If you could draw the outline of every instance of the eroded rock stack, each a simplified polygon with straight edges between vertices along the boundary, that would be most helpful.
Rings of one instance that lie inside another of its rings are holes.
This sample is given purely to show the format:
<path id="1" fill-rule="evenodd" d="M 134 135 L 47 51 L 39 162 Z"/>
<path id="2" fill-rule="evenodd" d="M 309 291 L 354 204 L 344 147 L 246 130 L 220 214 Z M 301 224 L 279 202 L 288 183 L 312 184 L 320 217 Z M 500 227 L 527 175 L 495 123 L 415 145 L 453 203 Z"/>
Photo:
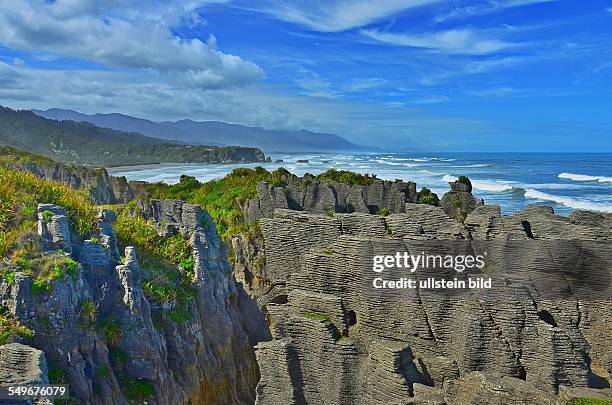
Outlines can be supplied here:
<path id="1" fill-rule="evenodd" d="M 174 309 L 148 300 L 140 280 L 147 267 L 142 265 L 134 248 L 126 246 L 123 263 L 119 262 L 119 252 L 113 226 L 116 216 L 111 210 L 99 211 L 96 236 L 84 241 L 72 234 L 65 211 L 61 206 L 39 205 L 39 232 L 49 256 L 74 260 L 79 268 L 52 281 L 52 288 L 38 293 L 33 287 L 33 280 L 27 275 L 17 270 L 13 283 L 2 282 L 0 286 L 0 301 L 16 320 L 32 328 L 34 333 L 30 345 L 46 352 L 49 368 L 65 370 L 65 382 L 70 384 L 72 396 L 84 403 L 99 404 L 123 404 L 137 399 L 128 397 L 127 386 L 138 386 L 144 389 L 149 404 L 191 403 L 246 404 L 254 402 L 256 385 L 259 377 L 253 346 L 258 341 L 269 338 L 266 325 L 257 307 L 235 283 L 226 254 L 210 216 L 199 207 L 175 201 L 157 202 L 152 210 L 156 212 L 155 221 L 161 233 L 168 235 L 179 233 L 189 240 L 194 256 L 194 279 L 195 300 L 189 302 L 181 322 L 155 316 Z M 1 356 L 9 352 L 10 345 L 0 348 Z M 0 369 L 11 366 L 0 358 Z M 46 378 L 46 369 L 41 366 L 41 378 Z"/>
<path id="2" fill-rule="evenodd" d="M 246 219 L 250 221 L 265 217 L 271 217 L 275 209 L 288 209 L 316 213 L 350 213 L 354 212 L 374 214 L 383 210 L 394 213 L 404 212 L 405 203 L 416 203 L 416 184 L 412 182 L 373 180 L 371 184 L 364 185 L 356 184 L 345 184 L 333 181 L 319 181 L 296 178 L 285 187 L 271 185 L 263 182 L 257 185 L 257 198 L 249 201 L 243 208 Z"/>
<path id="3" fill-rule="evenodd" d="M 484 205 L 484 201 L 476 198 L 472 195 L 472 185 L 470 180 L 466 176 L 462 176 L 455 181 L 450 182 L 451 189 L 449 192 L 445 193 L 440 202 L 440 205 L 446 214 L 460 221 L 464 221 L 466 216 L 479 206 Z"/>

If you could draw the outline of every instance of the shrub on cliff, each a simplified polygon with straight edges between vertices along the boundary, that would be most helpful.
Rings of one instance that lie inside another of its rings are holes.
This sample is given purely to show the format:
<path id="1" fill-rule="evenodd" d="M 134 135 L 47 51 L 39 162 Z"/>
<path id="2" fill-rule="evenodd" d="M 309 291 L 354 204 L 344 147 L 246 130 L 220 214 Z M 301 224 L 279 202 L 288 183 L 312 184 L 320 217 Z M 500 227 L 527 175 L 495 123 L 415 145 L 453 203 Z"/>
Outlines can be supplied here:
<path id="1" fill-rule="evenodd" d="M 365 174 L 365 175 L 345 170 L 330 169 L 325 172 L 315 177 L 321 181 L 325 180 L 329 180 L 341 183 L 352 185 L 371 185 L 376 177 L 373 175 Z"/>
<path id="2" fill-rule="evenodd" d="M 434 206 L 438 206 L 440 205 L 440 201 L 437 195 L 434 193 L 429 189 L 425 187 L 423 187 L 417 194 L 417 203 L 420 204 L 426 204 Z"/>
<path id="3" fill-rule="evenodd" d="M 194 204 L 198 204 L 208 211 L 217 225 L 217 229 L 221 237 L 227 241 L 233 234 L 240 232 L 250 232 L 258 225 L 245 223 L 241 206 L 250 200 L 257 197 L 257 184 L 264 182 L 276 187 L 283 187 L 293 181 L 300 181 L 283 167 L 270 172 L 261 167 L 255 168 L 237 168 L 223 178 L 204 183 L 200 183 L 192 177 L 182 176 L 179 183 L 172 185 L 161 183 L 149 185 L 147 190 L 150 194 L 150 198 L 159 199 L 181 199 Z M 315 180 L 322 181 L 327 180 L 339 182 L 346 184 L 366 185 L 374 183 L 375 176 L 365 175 L 343 170 L 331 169 L 317 176 L 305 175 L 302 184 L 307 185 L 309 181 Z"/>
<path id="4" fill-rule="evenodd" d="M 150 300 L 162 304 L 173 302 L 181 308 L 185 308 L 194 296 L 193 280 L 194 282 L 192 251 L 188 241 L 183 234 L 177 234 L 170 237 L 163 237 L 158 234 L 154 226 L 141 216 L 126 209 L 120 209 L 117 221 L 114 227 L 119 243 L 122 247 L 129 246 L 134 246 L 139 254 L 139 259 L 142 267 L 141 282 L 144 292 Z"/>
<path id="5" fill-rule="evenodd" d="M 31 174 L 10 169 L 0 166 L 0 256 L 5 256 L 18 246 L 22 236 L 35 228 L 36 219 L 35 212 L 38 203 L 47 203 L 59 205 L 65 208 L 70 220 L 71 226 L 80 236 L 88 236 L 92 233 L 97 222 L 96 215 L 96 209 L 88 196 L 83 192 L 75 190 L 56 182 L 46 181 Z"/>
<path id="6" fill-rule="evenodd" d="M 12 341 L 22 339 L 29 339 L 33 336 L 33 332 L 13 317 L 9 310 L 0 304 L 0 345 L 3 345 Z"/>
<path id="7" fill-rule="evenodd" d="M 150 198 L 163 199 L 181 199 L 194 204 L 198 204 L 208 211 L 217 225 L 217 229 L 221 237 L 225 239 L 240 229 L 243 225 L 247 227 L 252 226 L 244 224 L 243 217 L 240 205 L 257 196 L 256 188 L 258 183 L 265 182 L 277 186 L 285 185 L 287 179 L 291 174 L 283 168 L 270 172 L 261 167 L 251 168 L 237 168 L 223 178 L 204 183 L 200 183 L 192 177 L 182 176 L 179 183 L 172 185 L 161 183 L 153 184 L 148 187 Z"/>

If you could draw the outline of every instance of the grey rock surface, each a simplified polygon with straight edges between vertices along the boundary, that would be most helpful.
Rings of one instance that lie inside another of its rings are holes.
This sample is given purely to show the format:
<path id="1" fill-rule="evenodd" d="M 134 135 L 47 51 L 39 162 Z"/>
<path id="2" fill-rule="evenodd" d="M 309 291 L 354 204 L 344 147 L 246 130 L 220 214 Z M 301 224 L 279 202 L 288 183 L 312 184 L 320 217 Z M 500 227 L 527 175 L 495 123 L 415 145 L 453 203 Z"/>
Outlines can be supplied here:
<path id="1" fill-rule="evenodd" d="M 43 239 L 46 246 L 51 249 L 62 249 L 67 252 L 71 252 L 73 247 L 68 218 L 64 209 L 55 205 L 49 204 L 39 204 L 37 209 L 38 225 L 38 232 Z"/>
<path id="2" fill-rule="evenodd" d="M 554 275 L 565 263 L 565 270 L 571 269 L 572 249 L 591 249 L 591 260 L 601 260 L 602 270 L 593 277 L 603 277 L 602 284 L 610 286 L 609 224 L 610 215 L 579 213 L 567 218 L 556 216 L 550 209 L 534 208 L 512 216 L 502 216 L 498 206 L 476 206 L 461 222 L 445 213 L 442 208 L 406 203 L 405 212 L 382 216 L 355 213 L 330 216 L 277 208 L 273 218 L 260 219 L 265 256 L 261 288 L 254 293 L 269 322 L 273 341 L 258 344 L 255 351 L 262 375 L 257 390 L 257 404 L 381 404 L 400 403 L 447 404 L 562 403 L 558 393 L 562 386 L 591 390 L 604 396 L 609 377 L 610 347 L 603 342 L 612 335 L 609 325 L 612 313 L 609 296 L 582 296 L 577 290 L 560 300 L 549 291 L 535 291 L 520 274 L 507 276 L 515 282 L 489 293 L 485 290 L 455 297 L 420 289 L 383 293 L 371 288 L 372 255 L 452 246 L 449 242 L 465 244 L 468 249 L 489 249 L 488 271 L 521 268 L 537 282 L 563 286 L 562 275 Z M 585 291 L 596 290 L 597 280 L 585 286 Z"/>
<path id="3" fill-rule="evenodd" d="M 32 384 L 49 384 L 47 376 L 48 370 L 44 352 L 29 346 L 17 343 L 11 343 L 0 346 L 0 386 L 7 387 L 26 386 Z M 32 399 L 25 397 L 21 399 L 8 400 L 6 399 L 0 400 L 1 403 L 7 405 L 48 405 L 53 404 L 52 398 L 42 397 Z"/>
<path id="4" fill-rule="evenodd" d="M 462 177 L 455 181 L 449 183 L 451 187 L 451 190 L 445 194 L 440 201 L 440 205 L 444 211 L 451 217 L 461 221 L 465 220 L 466 216 L 480 206 L 484 206 L 484 201 L 476 198 L 472 195 L 472 186 L 470 180 L 465 177 Z"/>
<path id="5" fill-rule="evenodd" d="M 243 208 L 246 219 L 250 221 L 272 216 L 275 209 L 288 209 L 313 213 L 348 213 L 357 212 L 374 214 L 382 210 L 387 210 L 392 213 L 404 212 L 405 204 L 416 202 L 416 184 L 412 182 L 393 182 L 374 179 L 372 184 L 366 185 L 346 184 L 328 180 L 322 181 L 307 181 L 302 178 L 295 177 L 286 187 L 273 186 L 263 182 L 257 185 L 257 198 L 246 203 Z"/>
<path id="6" fill-rule="evenodd" d="M 257 342 L 270 338 L 267 325 L 257 306 L 234 280 L 226 249 L 220 240 L 211 217 L 199 207 L 178 201 L 154 201 L 151 211 L 160 234 L 182 234 L 190 243 L 194 259 L 194 299 L 188 303 L 186 320 L 174 321 L 160 313 L 174 310 L 172 301 L 164 305 L 148 300 L 141 281 L 150 264 L 139 260 L 139 252 L 129 246 L 125 248 L 123 264 L 119 262 L 119 253 L 113 223 L 116 219 L 115 213 L 107 209 L 99 211 L 96 237 L 82 241 L 71 231 L 68 219 L 62 207 L 39 205 L 39 233 L 52 255 L 68 255 L 78 262 L 79 269 L 75 277 L 65 276 L 54 280 L 50 289 L 41 293 L 33 293 L 31 277 L 21 272 L 16 273 L 14 283 L 0 282 L 0 301 L 16 319 L 32 328 L 34 333 L 30 343 L 36 353 L 46 353 L 50 369 L 65 369 L 72 396 L 82 403 L 95 404 L 127 404 L 125 380 L 139 381 L 153 387 L 155 394 L 146 401 L 150 404 L 248 404 L 254 402 L 259 372 L 253 347 Z M 9 352 L 3 345 L 0 355 L 0 370 L 11 368 Z M 95 307 L 95 315 L 82 312 L 86 303 Z"/>

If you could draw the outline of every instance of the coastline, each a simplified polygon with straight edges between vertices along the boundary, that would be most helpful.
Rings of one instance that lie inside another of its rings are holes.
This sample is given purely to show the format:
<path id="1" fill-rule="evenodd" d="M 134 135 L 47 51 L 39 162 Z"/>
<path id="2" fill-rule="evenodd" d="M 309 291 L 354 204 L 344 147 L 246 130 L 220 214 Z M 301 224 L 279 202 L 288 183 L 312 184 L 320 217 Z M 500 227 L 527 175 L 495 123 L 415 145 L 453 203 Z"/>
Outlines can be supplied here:
<path id="1" fill-rule="evenodd" d="M 127 166 L 109 168 L 109 175 L 126 176 L 128 180 L 156 182 L 161 181 L 171 184 L 177 183 L 181 175 L 192 176 L 203 182 L 223 177 L 237 167 L 250 167 L 261 166 L 270 171 L 282 167 L 301 177 L 307 173 L 317 175 L 329 169 L 349 170 L 361 174 L 371 173 L 384 180 L 399 179 L 416 182 L 419 187 L 423 186 L 440 195 L 448 190 L 448 181 L 465 174 L 472 180 L 476 195 L 487 203 L 500 205 L 505 215 L 520 211 L 529 205 L 551 205 L 558 214 L 566 216 L 577 210 L 586 210 L 598 212 L 612 212 L 612 183 L 606 181 L 612 172 L 608 154 L 553 154 L 541 155 L 534 161 L 531 154 L 471 153 L 467 154 L 455 153 L 390 153 L 370 154 L 348 153 L 293 153 L 271 155 L 272 161 L 247 164 L 175 164 L 171 163 Z M 307 159 L 308 163 L 298 162 Z"/>

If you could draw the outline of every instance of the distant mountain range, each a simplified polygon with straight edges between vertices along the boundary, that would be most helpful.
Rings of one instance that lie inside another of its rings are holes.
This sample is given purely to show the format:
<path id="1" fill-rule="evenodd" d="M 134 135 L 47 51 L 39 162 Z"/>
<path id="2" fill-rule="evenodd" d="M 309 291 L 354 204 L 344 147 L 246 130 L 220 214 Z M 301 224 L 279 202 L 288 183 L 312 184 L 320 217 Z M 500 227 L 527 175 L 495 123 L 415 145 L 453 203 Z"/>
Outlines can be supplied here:
<path id="1" fill-rule="evenodd" d="M 226 123 L 217 121 L 198 121 L 188 120 L 156 122 L 118 113 L 88 115 L 71 110 L 55 109 L 39 110 L 31 110 L 36 114 L 46 118 L 58 120 L 68 120 L 92 123 L 100 127 L 143 134 L 148 136 L 196 145 L 235 145 L 260 148 L 265 151 L 286 152 L 371 151 L 378 151 L 376 147 L 359 145 L 351 142 L 338 135 L 305 131 L 273 130 Z"/>
<path id="2" fill-rule="evenodd" d="M 224 163 L 263 162 L 265 157 L 260 149 L 244 147 L 222 147 L 186 144 L 147 136 L 134 132 L 128 132 L 100 127 L 88 122 L 62 121 L 44 118 L 26 110 L 18 111 L 0 106 L 0 144 L 14 147 L 24 151 L 41 155 L 64 163 L 97 166 L 109 166 L 163 163 Z"/>

